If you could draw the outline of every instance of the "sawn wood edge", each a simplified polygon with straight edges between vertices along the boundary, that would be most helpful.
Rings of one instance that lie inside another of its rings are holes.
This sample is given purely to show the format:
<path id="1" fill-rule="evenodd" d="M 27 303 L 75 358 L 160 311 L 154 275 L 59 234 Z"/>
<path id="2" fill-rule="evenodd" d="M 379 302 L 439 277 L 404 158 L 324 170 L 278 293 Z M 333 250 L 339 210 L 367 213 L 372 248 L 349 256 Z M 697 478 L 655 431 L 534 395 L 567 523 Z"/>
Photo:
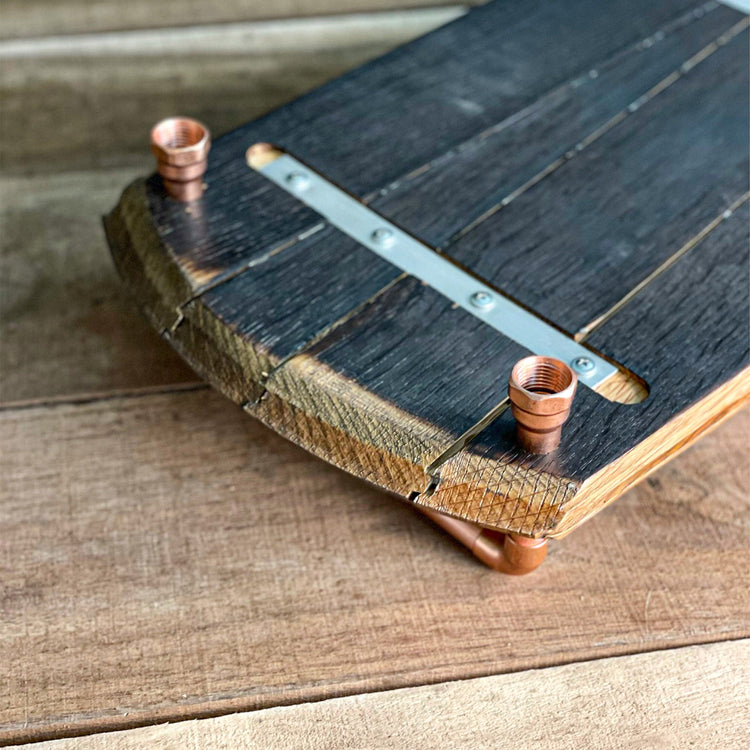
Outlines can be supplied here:
<path id="1" fill-rule="evenodd" d="M 608 505 L 690 445 L 694 441 L 717 427 L 744 406 L 750 403 L 750 366 L 679 414 L 643 441 L 607 466 L 578 484 L 570 482 L 563 492 L 559 482 L 550 486 L 539 484 L 527 488 L 525 496 L 517 497 L 519 480 L 517 473 L 508 471 L 508 465 L 489 456 L 472 453 L 470 446 L 440 466 L 440 480 L 433 493 L 420 496 L 414 500 L 418 505 L 461 518 L 469 518 L 479 525 L 490 526 L 489 516 L 504 529 L 553 538 L 561 538 Z M 497 516 L 497 504 L 502 503 L 502 515 Z M 460 506 L 461 514 L 454 513 L 456 506 Z M 530 508 L 531 519 L 524 516 Z M 536 522 L 530 529 L 529 520 Z"/>
<path id="2" fill-rule="evenodd" d="M 490 528 L 537 536 L 561 537 L 607 505 L 697 438 L 730 416 L 750 400 L 750 367 L 691 407 L 626 454 L 582 483 L 566 478 L 464 450 L 441 466 L 436 487 L 425 468 L 457 438 L 385 401 L 304 353 L 295 356 L 268 381 L 266 354 L 255 350 L 252 343 L 227 328 L 217 332 L 217 321 L 202 329 L 200 316 L 184 317 L 182 307 L 189 299 L 186 280 L 154 226 L 145 192 L 145 181 L 139 180 L 127 188 L 117 206 L 104 221 L 116 268 L 156 331 L 160 332 L 202 377 L 275 431 L 331 464 L 414 503 Z"/>

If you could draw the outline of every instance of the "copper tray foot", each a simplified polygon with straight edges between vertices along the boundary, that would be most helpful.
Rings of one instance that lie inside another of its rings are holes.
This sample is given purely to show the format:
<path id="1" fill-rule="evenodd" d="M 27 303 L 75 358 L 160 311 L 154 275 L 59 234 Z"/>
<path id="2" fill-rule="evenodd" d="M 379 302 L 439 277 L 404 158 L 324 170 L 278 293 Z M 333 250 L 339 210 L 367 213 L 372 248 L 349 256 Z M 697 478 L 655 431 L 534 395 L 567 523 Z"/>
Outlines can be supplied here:
<path id="1" fill-rule="evenodd" d="M 547 540 L 530 538 L 515 534 L 492 531 L 426 508 L 418 508 L 421 512 L 464 545 L 481 561 L 496 571 L 512 575 L 524 575 L 533 571 L 544 561 L 547 551 Z"/>

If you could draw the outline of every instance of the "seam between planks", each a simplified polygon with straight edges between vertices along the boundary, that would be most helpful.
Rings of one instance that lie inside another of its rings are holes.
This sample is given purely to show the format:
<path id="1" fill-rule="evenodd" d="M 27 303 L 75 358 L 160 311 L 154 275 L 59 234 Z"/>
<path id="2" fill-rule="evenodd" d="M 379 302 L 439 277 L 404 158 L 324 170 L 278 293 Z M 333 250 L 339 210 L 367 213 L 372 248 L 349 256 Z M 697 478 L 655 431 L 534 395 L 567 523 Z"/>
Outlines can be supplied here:
<path id="1" fill-rule="evenodd" d="M 319 332 L 311 339 L 303 344 L 296 350 L 285 357 L 266 374 L 265 372 L 260 384 L 264 389 L 256 404 L 263 399 L 267 392 L 265 385 L 274 373 L 293 359 L 307 353 L 312 347 L 339 327 L 358 315 L 364 309 L 375 301 L 395 285 L 407 278 L 407 273 L 402 273 L 365 300 Z M 243 404 L 244 409 L 250 402 Z"/>
<path id="2" fill-rule="evenodd" d="M 175 394 L 191 393 L 196 391 L 207 390 L 211 387 L 207 382 L 193 382 L 177 383 L 164 386 L 150 386 L 127 389 L 119 389 L 97 393 L 86 393 L 47 398 L 40 398 L 6 402 L 0 403 L 0 414 L 21 411 L 56 407 L 70 405 L 83 405 L 116 400 Z"/>
<path id="3" fill-rule="evenodd" d="M 645 103 L 670 86 L 700 62 L 734 37 L 750 24 L 750 19 L 743 19 L 721 35 L 716 40 L 683 63 L 680 67 L 604 124 L 585 137 L 565 154 L 552 162 L 521 186 L 507 195 L 497 204 L 451 237 L 444 246 L 435 248 L 436 252 L 444 252 L 453 243 L 477 227 L 485 220 L 569 161 Z M 571 79 L 540 96 L 535 102 L 467 139 L 453 148 L 382 187 L 370 192 L 360 199 L 365 205 L 396 190 L 437 165 L 443 165 L 475 143 L 505 129 L 548 106 L 558 93 L 568 88 L 577 87 L 587 80 L 596 77 L 598 73 L 596 67 L 584 75 Z M 666 34 L 703 18 L 706 14 L 720 7 L 716 0 L 710 0 L 679 16 L 663 26 L 649 37 L 625 48 L 599 62 L 598 67 L 616 67 L 620 60 L 635 49 L 651 47 L 663 39 Z M 292 247 L 299 241 L 327 225 L 317 224 L 230 275 L 216 280 L 212 284 L 200 289 L 189 301 L 195 300 L 205 292 L 214 289 L 248 269 L 261 264 L 270 257 Z"/>
<path id="4" fill-rule="evenodd" d="M 542 111 L 555 102 L 558 95 L 567 89 L 578 88 L 585 83 L 598 77 L 600 69 L 606 67 L 613 69 L 629 54 L 634 50 L 650 48 L 665 38 L 666 34 L 673 32 L 703 18 L 706 14 L 720 7 L 716 0 L 710 0 L 679 16 L 663 26 L 647 38 L 625 48 L 600 61 L 587 73 L 568 80 L 543 94 L 532 103 L 491 126 L 475 134 L 447 151 L 394 180 L 384 187 L 370 192 L 362 200 L 366 204 L 377 198 L 385 196 L 438 165 L 444 164 L 470 147 L 473 143 L 485 140 L 495 134 L 507 129 L 531 115 Z M 582 150 L 581 144 L 588 145 L 600 136 L 604 124 L 583 139 L 569 151 L 563 161 L 569 160 Z M 559 160 L 555 160 L 532 178 L 535 184 L 557 168 Z M 532 185 L 527 183 L 500 200 L 498 206 L 515 197 Z M 457 233 L 446 243 L 446 247 L 467 232 L 472 223 Z M 632 103 L 615 117 L 630 114 L 636 110 Z M 658 87 L 662 85 L 662 81 L 641 97 L 635 100 L 637 102 Z M 722 36 L 735 28 L 730 27 Z M 692 57 L 702 54 L 702 50 Z M 475 221 L 483 220 L 484 215 Z M 740 21 L 735 26 L 744 23 Z"/>
<path id="5" fill-rule="evenodd" d="M 177 312 L 181 315 L 183 308 L 198 299 L 206 293 L 241 275 L 248 270 L 261 265 L 275 256 L 329 227 L 333 227 L 326 220 L 321 221 L 289 238 L 285 239 L 283 242 L 262 255 L 254 258 L 241 267 L 219 277 L 202 286 L 184 302 L 180 306 Z M 177 326 L 173 325 L 172 330 Z"/>
<path id="6" fill-rule="evenodd" d="M 744 17 L 711 43 L 689 58 L 676 70 L 627 106 L 616 115 L 584 138 L 564 155 L 555 160 L 525 183 L 505 197 L 497 204 L 453 236 L 445 246 L 436 248 L 436 252 L 444 252 L 454 242 L 476 228 L 487 219 L 572 159 L 629 116 L 668 88 L 729 41 L 750 26 L 750 19 Z M 570 86 L 579 79 L 574 79 L 547 93 L 532 105 L 474 136 L 448 152 L 420 167 L 382 189 L 373 192 L 361 199 L 365 205 L 428 170 L 432 165 L 445 162 L 462 151 L 471 143 L 485 138 L 522 119 L 546 104 L 540 104 L 559 91 Z M 239 275 L 248 269 L 262 264 L 267 259 L 294 246 L 300 241 L 327 226 L 325 222 L 316 224 L 248 265 L 202 289 L 187 302 L 193 301 L 206 292 Z M 706 13 L 720 6 L 713 0 L 681 16 L 663 27 L 648 39 L 659 41 L 663 38 L 665 30 L 673 30 L 703 17 Z M 604 61 L 599 66 L 615 63 L 635 47 L 631 46 Z M 301 347 L 297 353 L 302 353 L 322 338 L 323 332 Z M 345 316 L 332 324 L 328 330 L 332 330 L 353 316 L 353 310 Z M 634 46 L 644 45 L 642 41 Z M 359 307 L 365 307 L 369 300 Z"/>
<path id="7" fill-rule="evenodd" d="M 634 287 L 607 311 L 579 330 L 575 337 L 577 341 L 583 342 L 592 334 L 598 330 L 658 278 L 697 247 L 715 230 L 746 202 L 750 200 L 750 192 L 747 192 L 735 201 L 674 253 L 657 268 Z M 440 482 L 439 469 L 443 464 L 469 445 L 482 431 L 504 413 L 510 401 L 506 398 L 494 407 L 480 420 L 469 428 L 451 445 L 430 464 L 425 470 L 432 482 L 426 494 L 431 494 L 430 489 L 434 490 Z"/>
<path id="8" fill-rule="evenodd" d="M 641 292 L 695 248 L 746 202 L 750 199 L 750 191 L 746 193 L 732 203 L 729 207 L 711 221 L 652 272 L 643 279 L 609 309 L 592 321 L 581 328 L 575 335 L 575 341 L 584 342 L 592 333 L 596 331 L 627 305 Z"/>
<path id="9" fill-rule="evenodd" d="M 750 26 L 750 18 L 744 18 L 688 59 L 677 69 L 580 142 L 574 150 L 553 162 L 452 238 L 447 245 L 476 228 L 485 220 L 571 159 L 642 106 L 653 99 L 726 44 Z M 609 320 L 650 284 L 698 245 L 750 197 L 750 193 L 746 193 L 740 197 L 631 290 L 601 316 L 585 326 L 574 336 L 575 340 L 582 342 L 592 333 Z M 494 422 L 507 409 L 507 398 L 495 406 L 476 423 L 469 428 L 425 469 L 431 481 L 427 494 L 440 483 L 439 468 L 447 461 L 469 445 L 483 430 Z"/>
<path id="10" fill-rule="evenodd" d="M 631 102 L 619 112 L 580 141 L 571 149 L 563 155 L 549 164 L 526 182 L 503 198 L 494 206 L 460 230 L 440 249 L 445 251 L 455 242 L 468 234 L 514 200 L 571 160 L 604 135 L 666 90 L 724 45 L 750 26 L 750 18 L 743 18 L 705 47 L 686 60 L 675 70 L 646 92 Z M 648 38 L 652 39 L 663 33 L 663 29 Z M 572 85 L 569 81 L 561 88 Z"/>
<path id="11" fill-rule="evenodd" d="M 577 664 L 592 663 L 607 659 L 673 651 L 694 646 L 739 642 L 750 638 L 750 631 L 726 638 L 686 640 L 659 647 L 644 649 L 634 648 L 613 653 L 601 651 L 589 658 L 560 659 L 529 667 L 495 671 L 476 671 L 457 678 L 436 678 L 401 684 L 394 680 L 390 686 L 359 690 L 353 686 L 328 695 L 295 697 L 261 700 L 254 704 L 250 694 L 222 698 L 193 705 L 185 705 L 182 710 L 156 709 L 148 716 L 129 718 L 127 713 L 117 716 L 108 715 L 94 716 L 90 715 L 77 722 L 73 719 L 38 728 L 23 727 L 17 730 L 6 730 L 0 734 L 0 747 L 29 744 L 38 742 L 72 738 L 189 720 L 214 718 L 240 712 L 253 712 L 275 707 L 300 705 L 304 703 L 317 703 L 345 697 L 389 692 L 406 688 L 415 688 L 469 680 L 485 677 L 513 674 Z M 400 675 L 399 671 L 388 676 Z"/>

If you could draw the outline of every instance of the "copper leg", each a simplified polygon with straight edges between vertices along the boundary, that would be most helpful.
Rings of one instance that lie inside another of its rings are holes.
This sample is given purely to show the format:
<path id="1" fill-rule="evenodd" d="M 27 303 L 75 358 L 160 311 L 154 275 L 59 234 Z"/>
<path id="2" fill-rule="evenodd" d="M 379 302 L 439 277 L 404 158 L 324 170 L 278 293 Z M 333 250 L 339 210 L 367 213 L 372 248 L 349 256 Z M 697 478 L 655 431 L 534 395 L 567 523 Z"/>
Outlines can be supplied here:
<path id="1" fill-rule="evenodd" d="M 530 538 L 511 533 L 503 534 L 484 529 L 468 522 L 453 518 L 429 509 L 417 508 L 425 515 L 467 547 L 476 557 L 494 570 L 512 575 L 524 575 L 536 569 L 545 560 L 547 549 L 547 540 Z"/>

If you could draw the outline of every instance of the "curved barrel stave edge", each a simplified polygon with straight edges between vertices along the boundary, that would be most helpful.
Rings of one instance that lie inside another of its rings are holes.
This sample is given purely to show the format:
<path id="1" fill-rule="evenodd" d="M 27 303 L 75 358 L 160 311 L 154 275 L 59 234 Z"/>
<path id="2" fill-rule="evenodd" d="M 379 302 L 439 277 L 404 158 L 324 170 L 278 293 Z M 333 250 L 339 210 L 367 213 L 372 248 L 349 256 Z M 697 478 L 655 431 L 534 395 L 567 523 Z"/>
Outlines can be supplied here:
<path id="1" fill-rule="evenodd" d="M 204 379 L 272 429 L 321 458 L 350 473 L 408 501 L 429 492 L 434 478 L 427 472 L 428 465 L 460 437 L 461 431 L 447 429 L 414 415 L 365 388 L 315 357 L 314 347 L 281 361 L 271 358 L 252 336 L 239 334 L 202 304 L 202 297 L 191 298 L 185 294 L 187 285 L 171 250 L 158 234 L 145 192 L 153 187 L 141 180 L 130 186 L 104 224 L 117 271 L 152 325 Z M 554 498 L 569 493 L 576 484 L 569 479 L 515 464 L 516 485 L 522 491 L 543 483 Z M 509 349 L 498 354 L 510 365 L 527 351 L 506 339 Z M 545 534 L 538 522 L 517 526 L 509 530 L 536 536 Z M 470 512 L 453 514 L 471 523 L 478 520 Z M 504 531 L 501 522 L 487 521 L 482 525 Z M 497 400 L 489 393 L 487 404 L 501 399 L 504 393 L 500 384 Z M 522 452 L 506 457 L 512 465 Z M 537 497 L 530 498 L 530 508 L 536 504 Z M 395 283 L 407 281 L 399 276 Z"/>
<path id="2" fill-rule="evenodd" d="M 694 440 L 750 401 L 747 333 L 735 311 L 747 306 L 747 289 L 741 269 L 748 253 L 741 249 L 747 218 L 747 202 L 696 248 L 693 262 L 680 261 L 595 334 L 594 344 L 628 362 L 639 356 L 654 391 L 642 405 L 612 404 L 585 388 L 578 397 L 569 430 L 559 455 L 533 458 L 515 446 L 511 416 L 503 414 L 459 452 L 428 475 L 429 464 L 461 436 L 418 417 L 363 387 L 317 358 L 315 347 L 276 364 L 269 383 L 268 360 L 250 337 L 240 335 L 215 317 L 209 329 L 197 317 L 183 314 L 196 300 L 174 305 L 186 289 L 184 279 L 155 227 L 142 181 L 130 186 L 104 224 L 118 271 L 151 322 L 200 375 L 275 431 L 334 465 L 418 505 L 488 528 L 540 537 L 562 537 Z M 721 297 L 708 297 L 694 281 L 712 271 Z M 664 315 L 663 298 L 689 289 L 671 318 Z M 338 414 L 357 414 L 357 418 L 336 423 L 317 403 L 333 404 Z M 636 333 L 660 325 L 663 331 L 657 341 Z M 655 346 L 662 352 L 656 370 L 646 367 Z M 688 335 L 703 349 L 682 346 Z M 722 358 L 715 350 L 718 338 Z M 693 330 L 702 320 L 703 330 Z"/>
<path id="3" fill-rule="evenodd" d="M 633 333 L 644 324 L 644 314 L 659 317 L 661 298 L 677 289 L 691 289 L 690 278 L 718 268 L 724 291 L 723 303 L 701 298 L 701 290 L 685 296 L 683 307 L 700 311 L 685 323 L 687 327 L 702 319 L 708 326 L 701 340 L 714 341 L 728 319 L 738 321 L 723 343 L 739 354 L 721 360 L 711 351 L 688 353 L 697 390 L 676 389 L 668 376 L 685 370 L 662 356 L 659 375 L 647 370 L 654 392 L 642 406 L 610 404 L 585 388 L 579 396 L 561 456 L 530 457 L 514 445 L 512 420 L 506 412 L 430 476 L 425 469 L 460 436 L 419 418 L 361 386 L 315 357 L 315 348 L 292 357 L 274 370 L 271 384 L 263 367 L 247 364 L 268 361 L 257 352 L 252 338 L 244 337 L 215 319 L 209 330 L 173 304 L 183 289 L 181 277 L 157 231 L 142 194 L 144 182 L 127 189 L 120 203 L 105 221 L 115 265 L 154 327 L 161 332 L 200 375 L 275 431 L 330 463 L 416 504 L 484 527 L 534 536 L 563 536 L 690 443 L 750 400 L 750 374 L 745 333 L 738 317 L 727 312 L 748 301 L 736 267 L 744 262 L 741 252 L 732 263 L 726 245 L 737 245 L 747 218 L 747 203 L 713 235 L 698 263 L 681 262 L 597 333 L 599 347 L 607 352 L 607 329 L 614 353 L 622 341 L 644 341 Z M 319 404 L 333 404 L 338 414 L 358 416 L 336 424 Z M 686 334 L 674 321 L 664 320 L 675 342 L 683 342 Z M 661 352 L 685 352 L 685 347 L 667 347 L 663 337 L 658 341 Z M 676 393 L 672 403 L 661 400 L 662 389 Z M 178 320 L 170 331 L 162 328 L 168 319 Z M 640 410 L 638 418 L 630 418 L 633 409 Z"/>

